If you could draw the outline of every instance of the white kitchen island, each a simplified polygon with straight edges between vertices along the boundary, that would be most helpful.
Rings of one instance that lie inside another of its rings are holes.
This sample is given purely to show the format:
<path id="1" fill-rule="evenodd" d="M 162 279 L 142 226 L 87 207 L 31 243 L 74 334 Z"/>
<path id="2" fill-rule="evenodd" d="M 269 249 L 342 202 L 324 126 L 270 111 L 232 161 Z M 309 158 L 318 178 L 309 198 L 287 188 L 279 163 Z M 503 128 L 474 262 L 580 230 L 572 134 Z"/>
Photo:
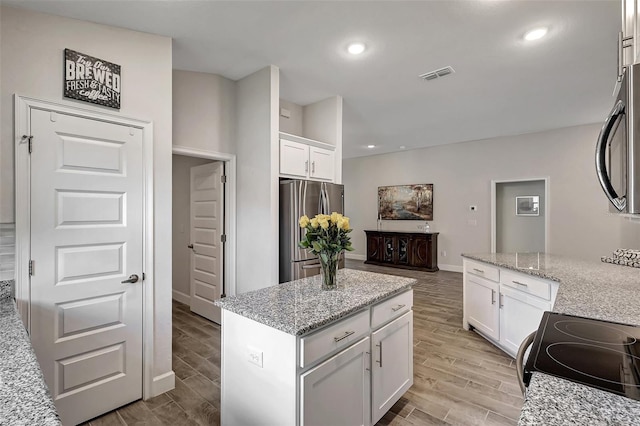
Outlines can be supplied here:
<path id="1" fill-rule="evenodd" d="M 413 292 L 411 288 L 417 280 L 381 274 L 344 269 L 338 271 L 339 289 L 332 291 L 321 291 L 319 276 L 294 281 L 216 301 L 222 309 L 221 419 L 222 425 L 324 425 L 374 425 L 413 384 Z"/>

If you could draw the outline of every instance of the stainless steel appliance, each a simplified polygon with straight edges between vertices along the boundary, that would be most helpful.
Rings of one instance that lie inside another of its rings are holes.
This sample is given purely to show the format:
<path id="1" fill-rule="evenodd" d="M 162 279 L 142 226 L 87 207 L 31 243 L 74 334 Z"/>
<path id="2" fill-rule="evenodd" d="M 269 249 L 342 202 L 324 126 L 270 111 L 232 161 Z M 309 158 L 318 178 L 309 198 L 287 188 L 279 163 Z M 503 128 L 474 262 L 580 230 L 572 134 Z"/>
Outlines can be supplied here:
<path id="1" fill-rule="evenodd" d="M 533 345 L 524 370 L 524 384 L 528 384 L 532 373 L 538 371 L 634 399 L 640 400 L 640 327 L 588 318 L 555 313 L 545 312 L 534 339 L 526 338 L 518 354 L 517 362 L 519 374 L 523 363 L 522 358 L 527 347 L 533 339 Z"/>
<path id="2" fill-rule="evenodd" d="M 610 210 L 615 213 L 640 214 L 640 64 L 628 65 L 623 74 L 621 85 L 613 108 L 602 127 L 596 146 L 596 169 L 598 178 L 603 189 L 611 204 Z"/>
<path id="3" fill-rule="evenodd" d="M 285 282 L 320 274 L 320 264 L 316 256 L 312 254 L 306 249 L 300 248 L 298 244 L 304 236 L 305 230 L 299 227 L 298 220 L 303 214 L 311 218 L 318 214 L 329 214 L 333 212 L 344 213 L 344 190 L 343 185 L 321 182 L 301 180 L 282 180 L 280 184 L 280 251 L 279 282 Z M 344 267 L 344 257 L 342 256 L 339 267 Z"/>

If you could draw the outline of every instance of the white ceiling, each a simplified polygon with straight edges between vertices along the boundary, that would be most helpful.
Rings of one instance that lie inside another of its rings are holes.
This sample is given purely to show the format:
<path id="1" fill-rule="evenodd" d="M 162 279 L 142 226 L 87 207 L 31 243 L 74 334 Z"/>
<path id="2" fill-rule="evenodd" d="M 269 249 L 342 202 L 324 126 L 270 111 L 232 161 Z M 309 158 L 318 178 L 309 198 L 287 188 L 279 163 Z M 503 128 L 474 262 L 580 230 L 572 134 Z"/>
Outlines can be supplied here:
<path id="1" fill-rule="evenodd" d="M 616 69 L 616 40 L 620 25 L 620 1 L 487 1 L 353 1 L 327 2 L 305 1 L 288 2 L 204 1 L 38 1 L 3 1 L 3 3 L 65 16 L 172 37 L 174 68 L 218 74 L 236 80 L 272 63 L 281 69 L 281 97 L 303 105 L 337 94 L 344 96 L 344 158 L 398 151 L 403 144 L 408 149 L 531 132 L 602 121 L 611 105 Z M 431 82 L 422 81 L 418 75 L 450 64 L 457 73 Z M 526 44 L 521 37 L 526 30 L 542 25 L 550 27 L 547 37 Z M 358 57 L 348 57 L 344 50 L 348 41 L 364 41 L 369 49 Z M 366 149 L 367 144 L 376 144 L 376 149 Z"/>

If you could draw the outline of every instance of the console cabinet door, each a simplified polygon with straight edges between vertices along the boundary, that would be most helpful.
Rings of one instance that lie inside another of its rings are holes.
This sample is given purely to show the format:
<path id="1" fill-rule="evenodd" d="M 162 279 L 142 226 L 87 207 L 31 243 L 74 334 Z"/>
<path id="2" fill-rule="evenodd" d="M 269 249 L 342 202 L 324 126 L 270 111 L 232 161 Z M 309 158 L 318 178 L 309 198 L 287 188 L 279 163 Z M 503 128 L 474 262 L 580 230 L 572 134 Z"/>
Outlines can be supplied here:
<path id="1" fill-rule="evenodd" d="M 538 329 L 543 313 L 547 310 L 551 310 L 551 304 L 536 297 L 510 288 L 506 286 L 501 286 L 500 301 L 500 344 L 513 356 L 515 356 L 523 340 L 532 332 Z"/>
<path id="2" fill-rule="evenodd" d="M 367 260 L 376 261 L 382 261 L 383 245 L 383 237 L 378 236 L 367 235 Z"/>
<path id="3" fill-rule="evenodd" d="M 429 242 L 429 236 L 422 236 L 418 237 L 414 237 L 412 240 L 412 266 L 425 267 L 431 268 L 432 266 L 430 261 L 431 257 L 431 251 Z"/>
<path id="4" fill-rule="evenodd" d="M 407 235 L 400 235 L 396 237 L 397 257 L 394 263 L 401 265 L 411 265 L 410 256 L 410 237 Z"/>
<path id="5" fill-rule="evenodd" d="M 306 426 L 344 426 L 369 425 L 371 412 L 370 405 L 370 381 L 369 362 L 370 338 L 367 337 L 334 356 L 301 376 L 301 405 L 300 409 L 301 425 Z"/>
<path id="6" fill-rule="evenodd" d="M 372 364 L 372 388 L 371 392 L 372 408 L 372 424 L 376 424 L 384 415 L 413 384 L 413 321 L 412 310 L 372 334 L 371 348 Z"/>
<path id="7" fill-rule="evenodd" d="M 465 308 L 468 323 L 487 336 L 497 341 L 500 336 L 500 314 L 498 301 L 499 295 L 499 284 L 468 273 L 465 276 Z"/>

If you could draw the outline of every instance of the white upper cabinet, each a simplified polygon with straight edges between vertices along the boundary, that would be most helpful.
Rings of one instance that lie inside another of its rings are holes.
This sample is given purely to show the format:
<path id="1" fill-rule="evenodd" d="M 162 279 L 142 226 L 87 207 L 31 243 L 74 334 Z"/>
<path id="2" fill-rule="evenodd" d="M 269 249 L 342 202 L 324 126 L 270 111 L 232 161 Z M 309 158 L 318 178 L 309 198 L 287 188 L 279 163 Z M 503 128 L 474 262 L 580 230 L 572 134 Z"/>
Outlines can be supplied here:
<path id="1" fill-rule="evenodd" d="M 280 146 L 280 161 L 279 172 L 282 177 L 291 177 L 305 179 L 318 180 L 335 182 L 335 148 L 330 145 L 292 135 L 281 133 Z M 321 145 L 325 147 L 317 146 Z"/>
<path id="2" fill-rule="evenodd" d="M 280 175 L 295 176 L 293 177 L 307 178 L 309 171 L 309 146 L 304 144 L 284 139 L 280 139 Z"/>
<path id="3" fill-rule="evenodd" d="M 310 165 L 310 178 L 315 179 L 333 181 L 335 172 L 335 155 L 334 151 L 315 147 L 310 147 L 309 157 Z"/>

